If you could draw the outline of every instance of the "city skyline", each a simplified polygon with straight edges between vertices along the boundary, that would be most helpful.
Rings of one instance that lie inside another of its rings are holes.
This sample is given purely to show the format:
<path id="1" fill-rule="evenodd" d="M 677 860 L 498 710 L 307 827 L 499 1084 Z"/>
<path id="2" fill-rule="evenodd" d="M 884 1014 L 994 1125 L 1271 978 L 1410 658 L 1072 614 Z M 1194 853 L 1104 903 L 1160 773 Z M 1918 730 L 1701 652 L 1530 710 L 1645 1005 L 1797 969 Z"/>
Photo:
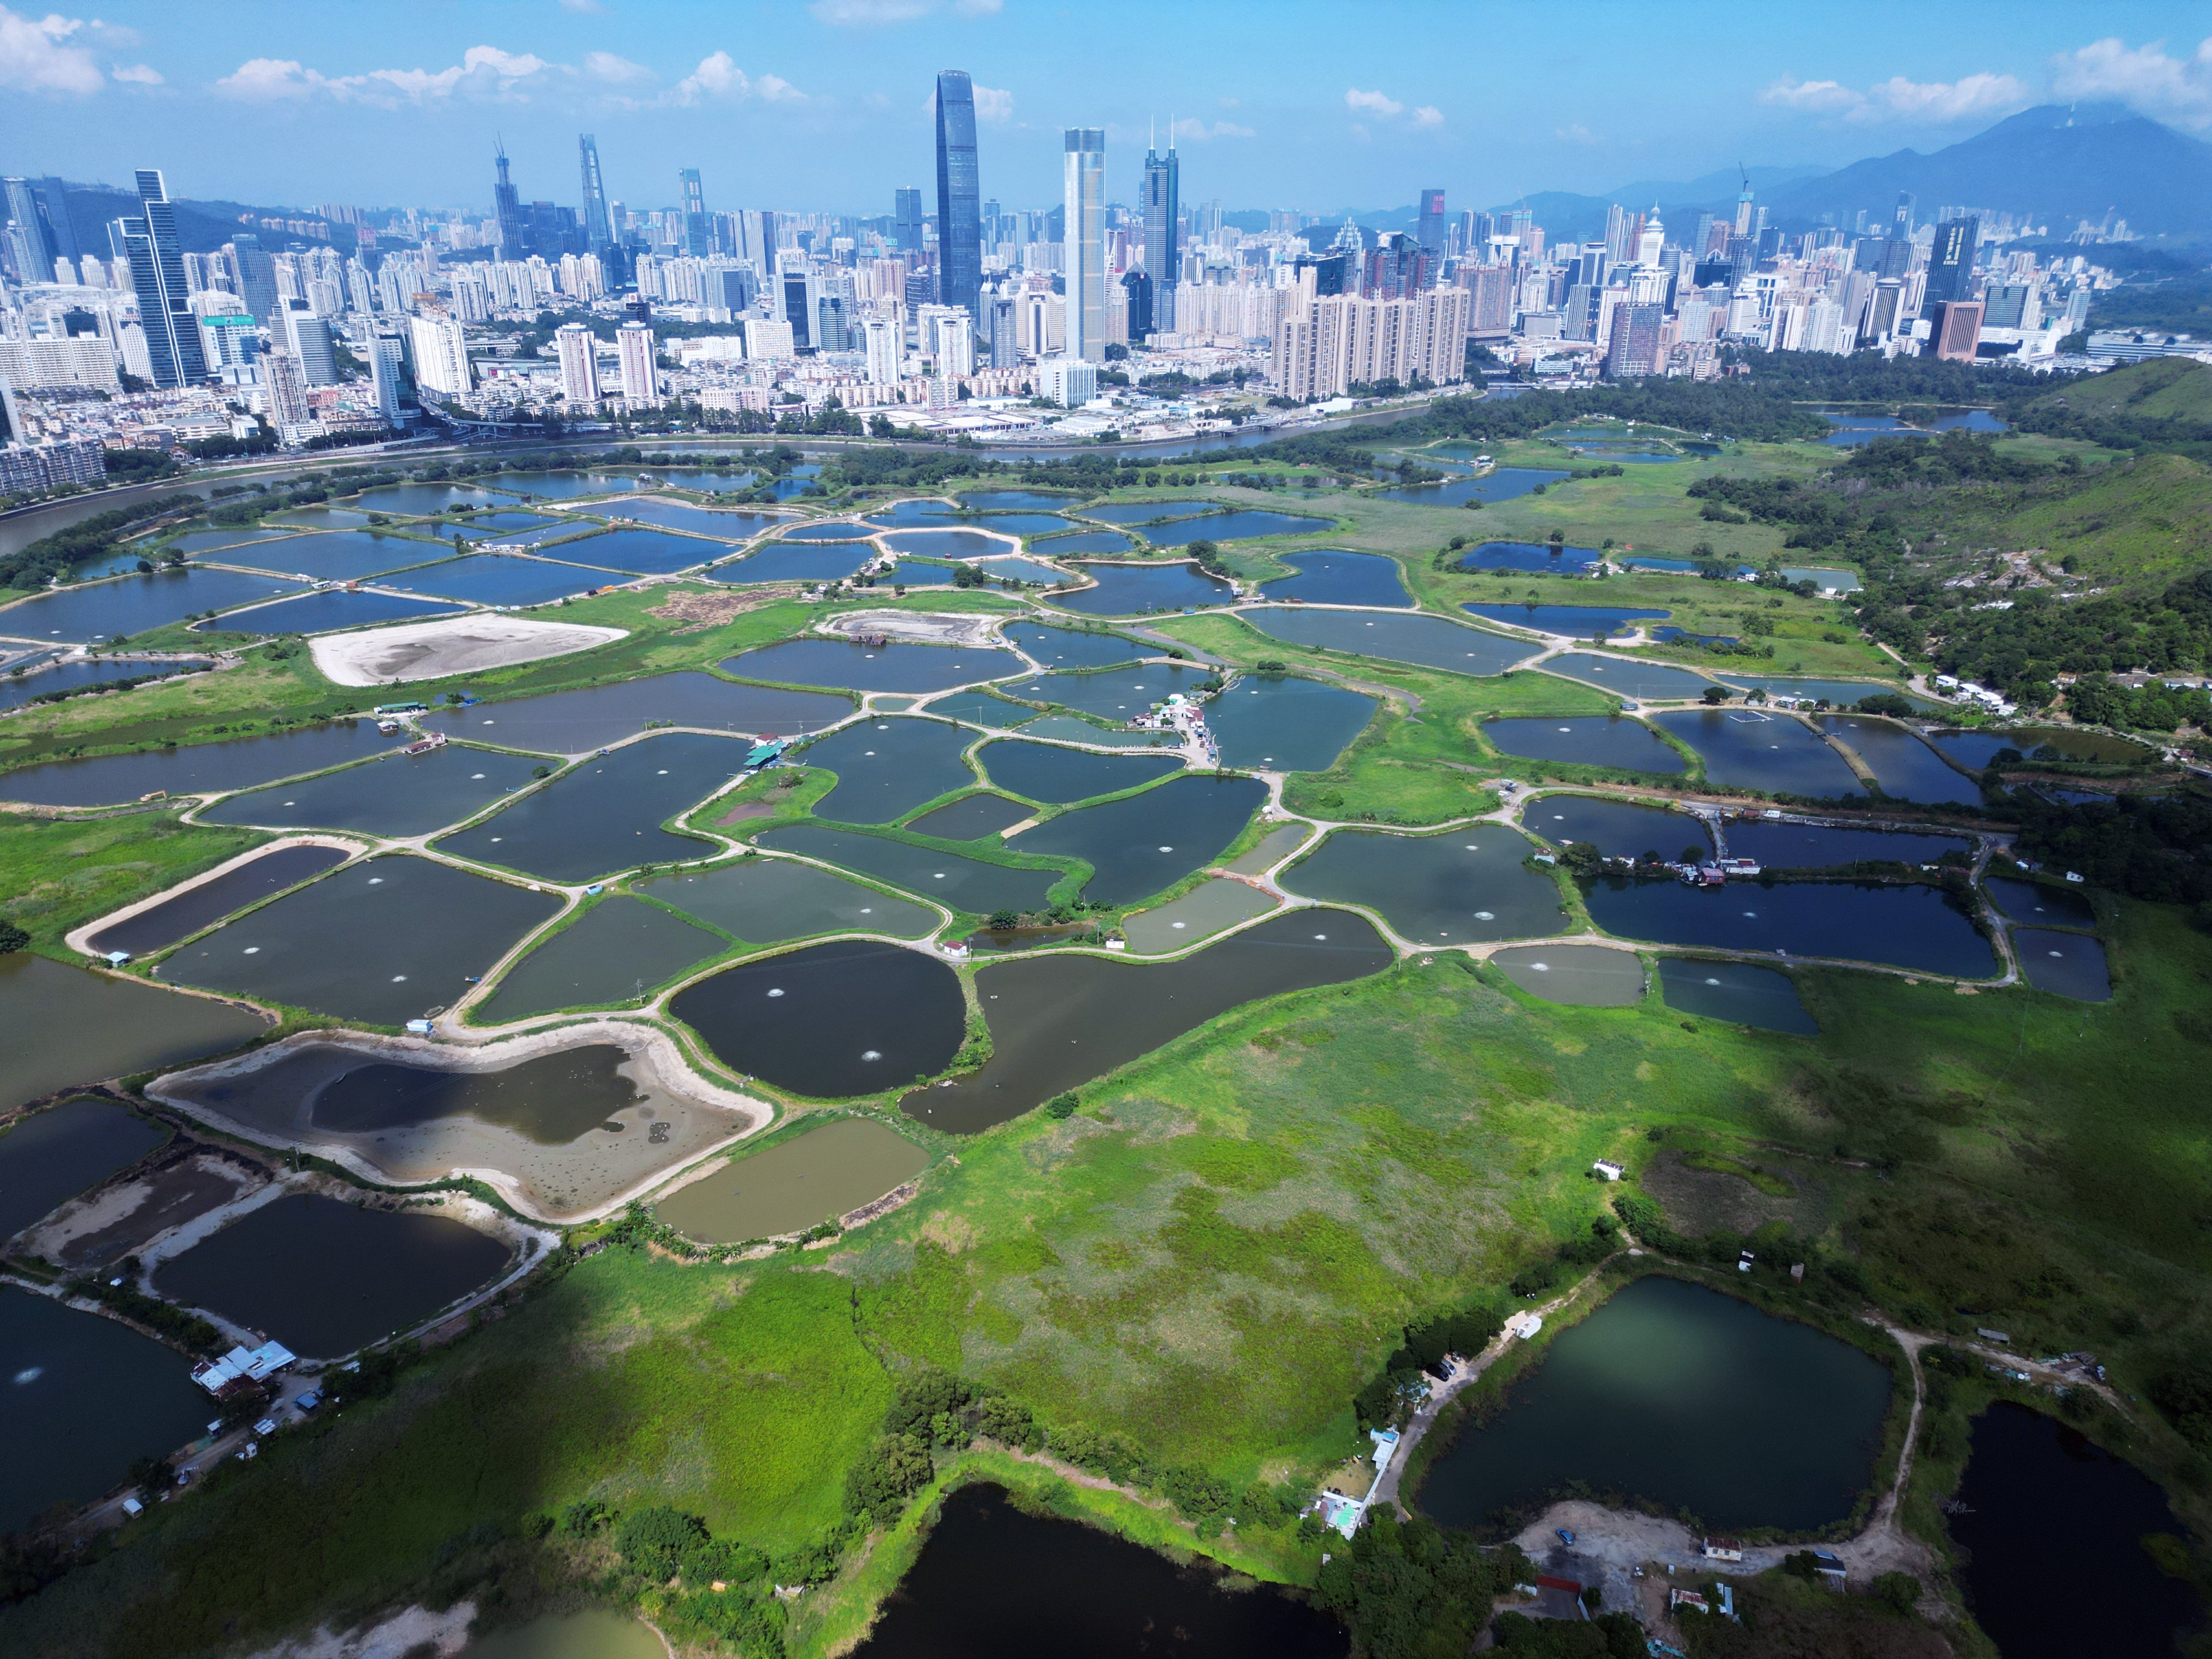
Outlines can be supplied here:
<path id="1" fill-rule="evenodd" d="M 93 20 L 0 10 L 0 89 L 12 112 L 9 171 L 122 183 L 155 150 L 188 196 L 278 204 L 348 198 L 367 205 L 481 204 L 484 170 L 470 158 L 503 138 L 527 194 L 573 197 L 579 131 L 598 137 L 610 198 L 672 204 L 676 168 L 696 163 L 733 182 L 723 202 L 875 215 L 930 162 L 935 114 L 929 76 L 953 63 L 971 72 L 985 194 L 1029 204 L 1058 198 L 1060 130 L 1078 124 L 1105 132 L 1109 201 L 1134 203 L 1151 125 L 1175 117 L 1195 198 L 1321 212 L 1401 207 L 1440 179 L 1456 202 L 1496 204 L 1538 190 L 1608 192 L 1636 179 L 1698 177 L 1735 163 L 1831 167 L 1904 148 L 1937 148 L 2039 101 L 2117 100 L 2188 132 L 2212 130 L 2212 63 L 2197 14 L 2150 0 L 2100 8 L 2093 25 L 2058 5 L 1970 9 L 1942 33 L 1867 27 L 1849 39 L 1785 28 L 1739 40 L 1718 8 L 1597 10 L 1608 49 L 1598 58 L 1548 26 L 1507 10 L 1401 4 L 1326 52 L 1286 51 L 1328 15 L 1303 4 L 1279 8 L 1263 39 L 1239 17 L 1138 5 L 1079 52 L 1053 30 L 1054 12 L 1016 0 L 838 0 L 728 11 L 566 0 L 561 4 L 416 11 L 395 32 L 388 13 L 331 13 L 299 40 L 289 12 L 247 4 L 222 33 L 178 28 L 167 13 L 129 3 Z M 297 169 L 302 137 L 324 139 L 312 178 Z"/>

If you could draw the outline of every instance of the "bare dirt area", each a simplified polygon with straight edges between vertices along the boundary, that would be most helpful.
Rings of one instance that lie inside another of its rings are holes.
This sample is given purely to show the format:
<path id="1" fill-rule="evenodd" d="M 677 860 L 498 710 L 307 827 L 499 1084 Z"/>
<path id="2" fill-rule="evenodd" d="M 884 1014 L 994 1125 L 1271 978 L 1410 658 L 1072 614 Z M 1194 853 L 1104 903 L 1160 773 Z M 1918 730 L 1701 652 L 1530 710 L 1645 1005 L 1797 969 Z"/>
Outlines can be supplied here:
<path id="1" fill-rule="evenodd" d="M 817 625 L 821 632 L 837 637 L 855 638 L 876 635 L 895 641 L 962 647 L 982 647 L 996 643 L 994 629 L 1000 618 L 991 614 L 942 613 L 897 611 L 866 611 L 843 613 L 826 618 Z"/>
<path id="2" fill-rule="evenodd" d="M 191 1150 L 157 1168 L 103 1187 L 66 1205 L 24 1241 L 34 1254 L 71 1270 L 105 1266 L 137 1251 L 161 1235 L 235 1201 L 260 1185 L 266 1177 L 229 1154 L 211 1149 Z"/>
<path id="3" fill-rule="evenodd" d="M 727 623 L 740 615 L 784 597 L 787 591 L 795 591 L 796 583 L 788 589 L 751 588 L 746 591 L 682 589 L 671 593 L 661 605 L 649 609 L 646 614 L 662 619 L 679 621 L 688 624 L 675 630 L 678 634 L 696 633 Z"/>
<path id="4" fill-rule="evenodd" d="M 310 648 L 317 667 L 336 684 L 364 687 L 482 672 L 588 650 L 626 637 L 628 630 L 510 616 L 472 615 L 425 623 L 331 635 L 313 640 Z"/>

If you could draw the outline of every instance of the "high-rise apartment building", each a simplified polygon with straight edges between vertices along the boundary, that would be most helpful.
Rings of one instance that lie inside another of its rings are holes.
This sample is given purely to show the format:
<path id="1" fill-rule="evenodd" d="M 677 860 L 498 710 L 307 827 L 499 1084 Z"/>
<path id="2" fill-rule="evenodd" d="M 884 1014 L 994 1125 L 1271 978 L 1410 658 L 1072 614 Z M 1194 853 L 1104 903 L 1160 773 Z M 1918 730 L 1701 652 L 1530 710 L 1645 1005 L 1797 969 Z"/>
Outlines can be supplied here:
<path id="1" fill-rule="evenodd" d="M 704 258 L 713 252 L 711 230 L 704 205 L 702 177 L 698 168 L 683 168 L 678 173 L 683 198 L 684 252 L 696 258 Z"/>
<path id="2" fill-rule="evenodd" d="M 286 348 L 273 346 L 262 361 L 261 369 L 269 420 L 282 435 L 290 437 L 313 421 L 313 412 L 307 396 L 307 383 L 296 357 Z"/>
<path id="3" fill-rule="evenodd" d="M 1103 362 L 1106 331 L 1103 250 L 1104 224 L 1104 136 L 1102 129 L 1072 128 L 1064 131 L 1065 277 L 1067 313 L 1066 354 L 1094 363 Z"/>
<path id="4" fill-rule="evenodd" d="M 587 250 L 596 253 L 613 245 L 614 239 L 595 137 L 592 134 L 581 134 L 579 140 L 584 230 Z"/>
<path id="5" fill-rule="evenodd" d="M 327 321 L 315 312 L 310 301 L 302 298 L 283 301 L 280 310 L 282 338 L 275 343 L 284 345 L 296 360 L 305 382 L 310 386 L 337 384 L 339 379 L 330 329 Z"/>
<path id="6" fill-rule="evenodd" d="M 1154 331 L 1170 331 L 1176 328 L 1175 298 L 1179 283 L 1182 250 L 1179 196 L 1179 165 L 1171 122 L 1169 148 L 1163 156 L 1148 147 L 1145 161 L 1142 198 L 1145 240 L 1144 274 L 1151 279 L 1140 314 L 1136 295 L 1132 294 L 1130 333 L 1137 340 Z"/>
<path id="7" fill-rule="evenodd" d="M 1403 386 L 1420 380 L 1439 385 L 1463 381 L 1470 308 L 1468 290 L 1455 286 L 1434 289 L 1415 296 L 1385 301 L 1338 295 L 1287 307 L 1276 331 L 1267 383 L 1273 392 L 1303 402 L 1345 395 L 1351 386 L 1394 380 Z"/>
<path id="8" fill-rule="evenodd" d="M 865 377 L 869 385 L 895 385 L 901 378 L 902 351 L 902 331 L 896 323 L 887 319 L 870 318 L 863 322 Z"/>
<path id="9" fill-rule="evenodd" d="M 1605 360 L 1605 374 L 1612 380 L 1647 376 L 1659 372 L 1661 362 L 1661 337 L 1664 313 L 1662 305 L 1631 303 L 1618 305 L 1613 312 Z"/>
<path id="10" fill-rule="evenodd" d="M 402 422 L 400 375 L 404 353 L 403 343 L 397 335 L 378 331 L 371 333 L 367 343 L 372 386 L 380 416 L 387 427 L 398 427 Z"/>
<path id="11" fill-rule="evenodd" d="M 924 213 L 922 191 L 918 187 L 897 187 L 895 191 L 892 226 L 894 245 L 902 252 L 918 253 L 923 250 L 925 240 L 923 224 Z"/>
<path id="12" fill-rule="evenodd" d="M 634 320 L 623 323 L 617 331 L 617 356 L 623 397 L 634 407 L 654 404 L 659 401 L 654 339 L 649 325 Z"/>
<path id="13" fill-rule="evenodd" d="M 136 178 L 143 213 L 138 221 L 122 221 L 124 243 L 145 337 L 154 385 L 165 387 L 182 386 L 207 378 L 201 337 L 187 291 L 180 243 L 163 175 L 158 169 L 138 170 Z"/>
<path id="14" fill-rule="evenodd" d="M 408 319 L 409 341 L 417 389 L 449 398 L 465 398 L 473 388 L 473 377 L 462 323 L 437 307 Z"/>
<path id="15" fill-rule="evenodd" d="M 979 304 L 981 278 L 980 177 L 972 83 L 968 71 L 941 71 L 937 79 L 936 118 L 939 297 L 943 303 L 961 306 L 974 313 Z"/>
<path id="16" fill-rule="evenodd" d="M 595 404 L 601 396 L 596 361 L 596 340 L 588 326 L 572 321 L 556 329 L 555 338 L 563 400 L 572 404 Z"/>

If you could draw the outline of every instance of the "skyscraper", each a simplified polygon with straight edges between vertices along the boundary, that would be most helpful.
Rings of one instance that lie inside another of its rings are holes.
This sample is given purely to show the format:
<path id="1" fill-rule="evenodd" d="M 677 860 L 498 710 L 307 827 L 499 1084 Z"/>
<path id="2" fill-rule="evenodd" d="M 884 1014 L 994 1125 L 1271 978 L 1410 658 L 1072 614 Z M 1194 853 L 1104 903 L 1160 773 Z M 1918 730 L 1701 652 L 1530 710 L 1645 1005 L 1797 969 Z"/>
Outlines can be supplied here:
<path id="1" fill-rule="evenodd" d="M 22 177 L 4 179 L 5 215 L 16 235 L 11 236 L 20 274 L 24 281 L 43 283 L 54 280 L 53 261 L 58 252 L 46 206 L 33 182 Z"/>
<path id="2" fill-rule="evenodd" d="M 501 143 L 495 146 L 496 173 L 495 189 L 495 203 L 499 250 L 503 258 L 520 259 L 528 252 L 526 223 L 517 190 L 509 176 L 509 161 Z"/>
<path id="3" fill-rule="evenodd" d="M 337 384 L 339 380 L 329 325 L 305 298 L 280 301 L 279 314 L 271 332 L 281 336 L 273 343 L 285 346 L 297 362 L 305 383 L 309 386 Z"/>
<path id="4" fill-rule="evenodd" d="M 700 172 L 696 168 L 684 168 L 678 173 L 684 202 L 684 251 L 694 257 L 706 257 L 713 252 L 711 234 L 703 203 L 703 193 Z"/>
<path id="5" fill-rule="evenodd" d="M 1891 234 L 1896 240 L 1910 240 L 1914 228 L 1915 198 L 1910 191 L 1900 191 L 1895 206 Z"/>
<path id="6" fill-rule="evenodd" d="M 1421 246 L 1440 260 L 1448 251 L 1448 236 L 1445 222 L 1445 191 L 1441 188 L 1424 189 L 1419 194 L 1418 234 Z"/>
<path id="7" fill-rule="evenodd" d="M 143 210 L 139 222 L 121 221 L 125 245 L 146 340 L 155 386 L 175 388 L 206 378 L 202 341 L 187 293 L 180 244 L 163 176 L 159 170 L 143 169 L 135 174 Z"/>
<path id="8" fill-rule="evenodd" d="M 633 406 L 650 405 L 659 402 L 653 336 L 649 325 L 631 320 L 620 325 L 617 331 L 617 347 L 623 398 Z"/>
<path id="9" fill-rule="evenodd" d="M 1179 282 L 1182 255 L 1179 199 L 1179 166 L 1171 121 L 1169 147 L 1164 157 L 1149 147 L 1146 156 L 1142 193 L 1146 250 L 1144 265 L 1151 283 L 1141 325 L 1133 305 L 1130 329 L 1133 339 L 1155 331 L 1170 331 L 1176 328 L 1175 296 Z"/>
<path id="10" fill-rule="evenodd" d="M 228 246 L 228 258 L 235 289 L 246 311 L 265 325 L 276 317 L 277 298 L 273 258 L 262 248 L 258 236 L 250 233 L 239 233 Z"/>
<path id="11" fill-rule="evenodd" d="M 893 242 L 902 252 L 921 252 L 924 243 L 922 191 L 918 187 L 899 187 L 895 190 L 893 223 Z"/>
<path id="12" fill-rule="evenodd" d="M 1104 136 L 1102 129 L 1064 129 L 1064 257 L 1066 313 L 1066 356 L 1094 362 L 1103 362 L 1106 340 L 1103 255 L 1104 183 Z"/>
<path id="13" fill-rule="evenodd" d="M 595 136 L 583 133 L 579 139 L 585 234 L 587 250 L 597 253 L 612 245 L 613 239 Z"/>
<path id="14" fill-rule="evenodd" d="M 555 332 L 563 399 L 573 404 L 595 404 L 600 397 L 596 357 L 596 341 L 590 330 L 581 323 L 562 324 Z"/>
<path id="15" fill-rule="evenodd" d="M 398 336 L 378 330 L 371 332 L 367 343 L 373 388 L 380 416 L 387 428 L 401 425 L 400 370 L 404 357 L 404 344 Z"/>
<path id="16" fill-rule="evenodd" d="M 981 265 L 980 188 L 972 82 L 967 71 L 945 70 L 938 76 L 936 114 L 938 238 L 940 302 L 976 311 L 981 289 Z"/>
<path id="17" fill-rule="evenodd" d="M 1924 310 L 1939 302 L 1966 301 L 1978 241 L 1978 221 L 1973 216 L 1942 221 L 1936 227 L 1929 256 L 1923 303 Z"/>

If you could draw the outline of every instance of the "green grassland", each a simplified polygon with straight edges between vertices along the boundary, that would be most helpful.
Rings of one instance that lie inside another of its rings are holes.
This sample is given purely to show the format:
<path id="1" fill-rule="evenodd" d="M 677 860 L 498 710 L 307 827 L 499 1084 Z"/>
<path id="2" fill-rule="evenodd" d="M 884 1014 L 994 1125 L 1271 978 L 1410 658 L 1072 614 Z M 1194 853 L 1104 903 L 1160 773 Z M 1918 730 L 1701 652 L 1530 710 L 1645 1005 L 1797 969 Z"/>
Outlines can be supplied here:
<path id="1" fill-rule="evenodd" d="M 267 837 L 255 831 L 183 823 L 173 808 L 130 811 L 90 819 L 48 818 L 23 814 L 0 814 L 0 868 L 6 872 L 0 894 L 0 914 L 44 946 L 58 946 L 67 933 L 88 921 L 155 894 L 247 850 Z"/>
<path id="2" fill-rule="evenodd" d="M 2033 501 L 1987 514 L 1978 524 L 1967 516 L 1972 507 L 1963 504 L 1936 522 L 1955 527 L 1957 538 L 2000 550 L 2044 549 L 2054 562 L 2071 556 L 2083 576 L 2099 583 L 2164 583 L 2202 568 L 2212 543 L 2212 466 L 2170 453 L 2115 461 L 2084 487 L 2051 501 Z"/>

